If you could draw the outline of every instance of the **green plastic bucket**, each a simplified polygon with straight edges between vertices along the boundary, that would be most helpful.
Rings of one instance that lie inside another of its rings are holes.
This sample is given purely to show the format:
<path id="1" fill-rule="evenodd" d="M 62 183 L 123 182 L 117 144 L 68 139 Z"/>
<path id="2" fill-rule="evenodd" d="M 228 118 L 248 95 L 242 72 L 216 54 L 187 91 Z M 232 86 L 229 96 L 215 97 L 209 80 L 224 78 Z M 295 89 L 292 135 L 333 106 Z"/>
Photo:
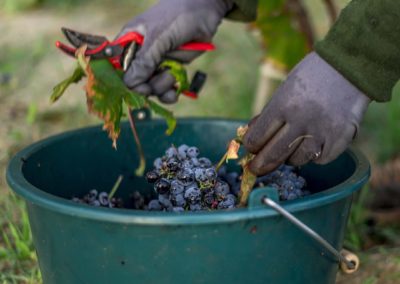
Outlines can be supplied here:
<path id="1" fill-rule="evenodd" d="M 126 198 L 134 189 L 150 195 L 153 189 L 142 179 L 136 178 L 133 173 L 138 161 L 135 148 L 128 125 L 124 123 L 117 151 L 112 149 L 110 141 L 99 126 L 69 132 L 46 139 L 26 148 L 15 156 L 10 163 L 7 173 L 7 179 L 11 188 L 26 201 L 35 246 L 44 283 L 175 283 L 334 283 L 338 269 L 338 262 L 332 254 L 276 212 L 262 204 L 260 196 L 264 189 L 256 189 L 248 208 L 229 211 L 188 213 L 170 213 L 98 208 L 77 204 L 67 200 L 73 196 L 82 196 L 92 188 L 109 191 L 120 174 L 125 176 L 117 195 Z M 351 205 L 353 194 L 367 181 L 369 174 L 369 165 L 365 157 L 358 151 L 349 149 L 333 162 L 325 166 L 307 165 L 300 170 L 308 182 L 308 188 L 313 194 L 302 199 L 280 203 L 283 207 L 317 232 L 337 249 L 341 249 L 345 228 Z M 138 122 L 138 129 L 149 164 L 171 144 L 185 144 L 198 146 L 203 154 L 216 161 L 223 155 L 227 141 L 235 135 L 236 128 L 244 122 L 210 119 L 181 119 L 173 136 L 165 137 L 165 123 L 157 120 Z"/>

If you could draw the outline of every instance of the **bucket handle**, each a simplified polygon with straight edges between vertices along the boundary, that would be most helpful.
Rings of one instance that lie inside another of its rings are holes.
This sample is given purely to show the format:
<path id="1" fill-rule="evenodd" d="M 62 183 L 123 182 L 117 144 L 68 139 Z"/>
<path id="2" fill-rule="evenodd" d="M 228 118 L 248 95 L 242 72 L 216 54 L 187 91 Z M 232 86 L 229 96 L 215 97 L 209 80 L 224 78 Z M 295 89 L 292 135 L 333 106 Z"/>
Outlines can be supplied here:
<path id="1" fill-rule="evenodd" d="M 251 195 L 249 201 L 249 205 L 251 208 L 260 207 L 260 203 L 268 206 L 276 211 L 301 230 L 305 233 L 310 237 L 316 241 L 329 251 L 336 257 L 340 265 L 341 270 L 345 273 L 349 274 L 353 273 L 358 270 L 359 264 L 359 258 L 355 254 L 350 252 L 346 250 L 339 251 L 335 249 L 332 245 L 316 232 L 293 215 L 284 208 L 278 204 L 279 200 L 279 196 L 277 191 L 275 188 L 267 187 L 269 188 L 255 190 Z"/>

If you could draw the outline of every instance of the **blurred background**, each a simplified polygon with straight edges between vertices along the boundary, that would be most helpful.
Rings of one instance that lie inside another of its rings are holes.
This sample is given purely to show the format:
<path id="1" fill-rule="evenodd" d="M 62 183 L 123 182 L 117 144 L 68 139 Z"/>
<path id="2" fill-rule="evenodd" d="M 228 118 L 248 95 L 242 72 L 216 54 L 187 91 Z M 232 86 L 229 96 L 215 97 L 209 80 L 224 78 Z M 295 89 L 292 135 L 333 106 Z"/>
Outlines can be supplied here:
<path id="1" fill-rule="evenodd" d="M 156 1 L 133 0 L 84 0 L 0 0 L 0 167 L 2 174 L 0 181 L 0 283 L 37 283 L 41 282 L 24 205 L 8 188 L 4 178 L 5 168 L 10 158 L 20 149 L 42 138 L 71 129 L 101 123 L 96 118 L 87 114 L 84 93 L 81 85 L 73 86 L 57 104 L 50 106 L 49 99 L 53 86 L 71 73 L 75 62 L 55 49 L 54 42 L 63 38 L 59 28 L 65 26 L 81 31 L 105 35 L 112 39 L 129 19 L 147 9 Z M 214 52 L 204 55 L 188 68 L 191 74 L 198 69 L 206 71 L 209 79 L 199 99 L 195 101 L 182 97 L 177 105 L 170 107 L 177 116 L 206 116 L 248 119 L 260 111 L 280 81 L 284 79 L 287 73 L 312 47 L 313 43 L 324 36 L 339 12 L 349 0 L 269 0 L 261 1 L 257 23 L 247 24 L 224 21 L 214 41 L 218 49 Z M 382 104 L 372 103 L 364 120 L 360 134 L 356 143 L 368 157 L 372 164 L 373 174 L 370 182 L 356 199 L 352 210 L 344 246 L 360 255 L 362 263 L 359 273 L 348 276 L 339 274 L 337 283 L 400 283 L 400 89 L 397 89 L 390 103 Z"/>

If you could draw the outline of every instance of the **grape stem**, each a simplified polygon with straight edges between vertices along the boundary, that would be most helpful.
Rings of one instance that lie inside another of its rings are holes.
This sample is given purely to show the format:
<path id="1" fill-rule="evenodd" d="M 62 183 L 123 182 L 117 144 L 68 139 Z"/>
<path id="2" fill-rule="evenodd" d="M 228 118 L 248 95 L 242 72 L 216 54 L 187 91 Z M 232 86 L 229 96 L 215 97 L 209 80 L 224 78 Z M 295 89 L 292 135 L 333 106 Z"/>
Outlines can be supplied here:
<path id="1" fill-rule="evenodd" d="M 123 177 L 124 176 L 120 175 L 119 176 L 113 187 L 108 196 L 109 200 L 111 200 L 113 196 L 114 196 L 120 185 L 123 179 Z"/>
<path id="2" fill-rule="evenodd" d="M 228 155 L 228 153 L 226 152 L 223 157 L 222 157 L 218 163 L 215 167 L 216 171 L 218 172 L 219 170 L 226 161 L 226 159 Z"/>
<path id="3" fill-rule="evenodd" d="M 143 149 L 138 135 L 136 127 L 134 118 L 133 116 L 131 107 L 128 107 L 128 114 L 130 125 L 132 132 L 138 151 L 140 158 L 139 166 L 138 167 L 135 172 L 136 177 L 137 176 L 143 176 L 145 170 L 146 164 L 146 162 Z"/>

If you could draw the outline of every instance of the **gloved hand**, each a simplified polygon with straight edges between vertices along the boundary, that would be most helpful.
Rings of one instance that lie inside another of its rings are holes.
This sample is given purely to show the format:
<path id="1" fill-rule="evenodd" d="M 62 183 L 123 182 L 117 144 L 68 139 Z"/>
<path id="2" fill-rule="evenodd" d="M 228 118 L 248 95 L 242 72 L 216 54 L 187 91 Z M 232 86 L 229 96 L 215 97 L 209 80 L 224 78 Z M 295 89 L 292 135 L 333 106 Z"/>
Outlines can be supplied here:
<path id="1" fill-rule="evenodd" d="M 346 149 L 356 135 L 364 113 L 371 100 L 348 81 L 317 54 L 313 52 L 304 58 L 291 72 L 286 80 L 278 89 L 261 114 L 250 122 L 248 130 L 244 138 L 244 146 L 252 153 L 257 154 L 250 165 L 250 170 L 257 175 L 261 175 L 271 172 L 284 162 L 297 166 L 302 165 L 310 161 L 320 164 L 324 164 L 333 160 Z"/>
<path id="2" fill-rule="evenodd" d="M 187 51 L 175 51 L 178 47 L 185 43 L 192 41 L 210 42 L 223 18 L 233 7 L 233 0 L 162 0 L 144 13 L 136 17 L 125 26 L 117 37 L 131 31 L 135 31 L 143 34 L 145 38 L 144 43 L 124 76 L 124 81 L 127 87 L 145 95 L 157 95 L 162 102 L 167 103 L 173 103 L 177 101 L 177 96 L 176 92 L 173 88 L 175 83 L 175 78 L 166 71 L 152 77 L 160 63 L 165 59 L 172 59 L 184 63 L 188 63 L 201 54 L 201 52 Z"/>

